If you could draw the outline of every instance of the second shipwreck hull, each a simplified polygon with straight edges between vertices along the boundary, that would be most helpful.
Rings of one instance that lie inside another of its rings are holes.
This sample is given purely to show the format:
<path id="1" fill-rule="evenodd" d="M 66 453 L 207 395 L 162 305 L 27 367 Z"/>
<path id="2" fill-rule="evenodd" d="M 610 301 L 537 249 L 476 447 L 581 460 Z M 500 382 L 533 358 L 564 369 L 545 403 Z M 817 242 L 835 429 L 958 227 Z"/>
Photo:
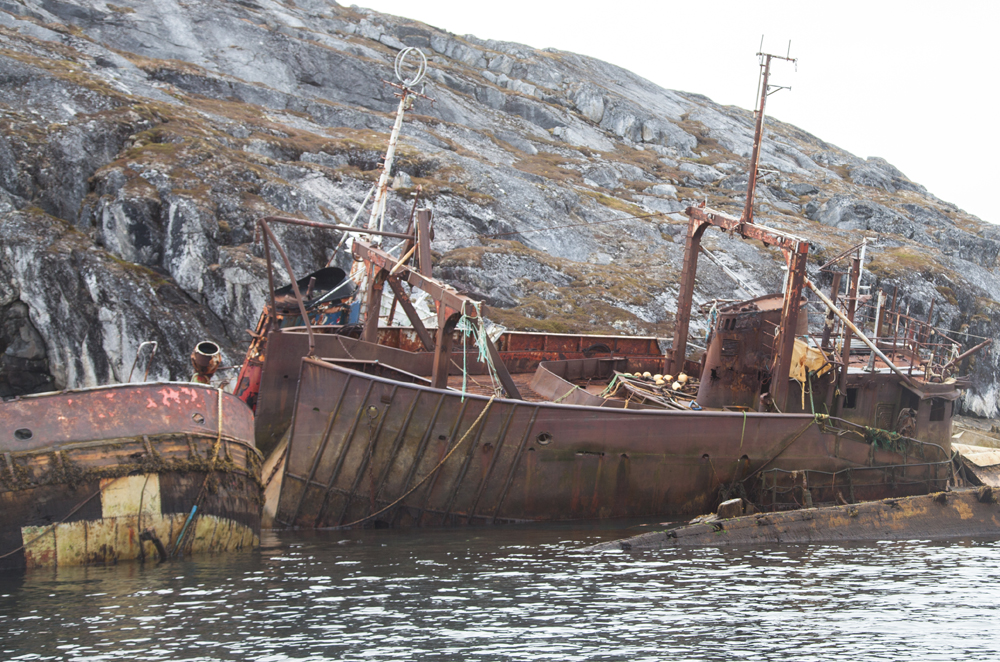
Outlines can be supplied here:
<path id="1" fill-rule="evenodd" d="M 320 360 L 304 358 L 275 518 L 277 526 L 330 527 L 353 525 L 413 526 L 652 516 L 687 516 L 711 511 L 719 497 L 765 484 L 773 498 L 780 473 L 792 479 L 780 492 L 793 498 L 804 495 L 799 468 L 811 469 L 804 489 L 862 500 L 943 490 L 952 477 L 950 455 L 938 445 L 910 440 L 906 449 L 880 449 L 847 422 L 804 414 L 709 411 L 638 410 L 494 399 L 374 376 Z"/>
<path id="2" fill-rule="evenodd" d="M 157 559 L 203 552 L 222 552 L 250 549 L 259 544 L 261 493 L 260 474 L 261 458 L 253 444 L 252 412 L 236 397 L 199 384 L 157 383 L 124 385 L 28 396 L 0 404 L 0 425 L 8 439 L 0 440 L 0 569 L 9 569 L 111 563 L 131 559 Z"/>

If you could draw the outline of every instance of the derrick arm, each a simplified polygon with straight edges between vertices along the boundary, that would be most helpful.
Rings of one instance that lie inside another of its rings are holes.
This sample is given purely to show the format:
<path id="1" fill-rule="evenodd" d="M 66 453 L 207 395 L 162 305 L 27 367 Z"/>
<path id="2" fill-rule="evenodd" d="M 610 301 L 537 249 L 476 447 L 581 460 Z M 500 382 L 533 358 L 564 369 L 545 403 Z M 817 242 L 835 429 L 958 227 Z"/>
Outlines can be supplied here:
<path id="1" fill-rule="evenodd" d="M 792 352 L 803 287 L 809 246 L 808 242 L 776 229 L 744 221 L 706 207 L 688 207 L 685 212 L 690 218 L 681 277 L 675 328 L 672 364 L 675 371 L 684 365 L 700 243 L 705 230 L 713 226 L 738 235 L 745 239 L 759 240 L 766 245 L 782 249 L 788 259 L 789 273 L 789 285 L 786 291 L 782 319 L 776 338 L 775 356 L 772 368 L 771 397 L 775 403 L 783 404 L 787 394 Z"/>
<path id="2" fill-rule="evenodd" d="M 470 318 L 479 317 L 475 301 L 462 295 L 443 283 L 407 265 L 399 263 L 390 254 L 357 239 L 352 246 L 355 258 L 363 261 L 373 270 L 373 274 L 382 274 L 395 292 L 403 281 L 425 292 L 438 304 L 439 327 L 437 341 L 435 345 L 435 369 L 431 385 L 436 388 L 445 388 L 447 378 L 447 364 L 450 353 L 450 332 L 462 314 Z M 487 336 L 486 343 L 502 386 L 508 398 L 522 399 L 519 392 L 503 362 L 498 360 L 499 355 L 492 341 Z M 416 328 L 418 323 L 422 326 L 418 318 L 414 322 L 415 312 L 411 317 L 411 311 L 404 306 L 404 309 Z"/>

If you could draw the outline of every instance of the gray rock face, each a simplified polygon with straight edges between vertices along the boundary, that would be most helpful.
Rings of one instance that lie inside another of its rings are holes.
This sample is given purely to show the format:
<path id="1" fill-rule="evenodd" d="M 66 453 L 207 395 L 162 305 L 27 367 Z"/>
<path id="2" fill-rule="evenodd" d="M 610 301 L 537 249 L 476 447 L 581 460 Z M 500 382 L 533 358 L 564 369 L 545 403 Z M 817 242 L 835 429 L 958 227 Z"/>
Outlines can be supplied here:
<path id="1" fill-rule="evenodd" d="M 859 185 L 882 189 L 890 193 L 903 190 L 926 192 L 925 188 L 910 181 L 900 171 L 883 159 L 876 157 L 871 157 L 864 163 L 856 166 L 850 170 L 850 177 L 853 182 Z"/>
<path id="2" fill-rule="evenodd" d="M 796 196 L 814 195 L 820 192 L 818 188 L 812 184 L 801 183 L 788 186 L 787 190 L 792 194 Z"/>
<path id="3" fill-rule="evenodd" d="M 389 85 L 395 53 L 406 46 L 420 47 L 430 60 L 425 92 L 435 103 L 418 100 L 403 128 L 385 222 L 389 229 L 405 229 L 417 188 L 434 213 L 439 276 L 493 306 L 494 314 L 524 328 L 671 334 L 686 219 L 677 213 L 696 201 L 739 215 L 753 135 L 753 114 L 694 94 L 670 91 L 612 65 L 576 54 L 448 33 L 420 23 L 315 0 L 294 3 L 150 0 L 27 0 L 0 3 L 0 67 L 6 79 L 0 98 L 0 395 L 124 380 L 142 341 L 160 343 L 150 375 L 186 379 L 190 348 L 208 338 L 222 345 L 228 364 L 238 363 L 265 298 L 266 276 L 254 221 L 264 215 L 292 215 L 332 223 L 349 223 L 376 177 L 398 101 Z M 881 158 L 861 159 L 769 117 L 755 217 L 823 245 L 849 246 L 862 232 L 875 239 L 866 284 L 901 282 L 914 309 L 934 299 L 941 326 L 1000 338 L 997 269 L 1000 232 L 930 194 Z M 721 261 L 762 291 L 781 287 L 780 259 L 754 245 L 710 233 L 705 241 Z M 349 267 L 349 256 L 331 254 L 339 233 L 277 227 L 298 275 L 328 263 Z M 964 404 L 973 413 L 997 413 L 1000 360 L 984 358 L 975 365 L 974 386 Z M 743 296 L 720 269 L 703 261 L 695 301 Z M 929 266 L 900 275 L 890 257 L 903 250 L 926 258 Z"/>
<path id="4" fill-rule="evenodd" d="M 687 162 L 680 164 L 679 169 L 683 172 L 690 174 L 688 179 L 695 185 L 702 185 L 714 182 L 722 178 L 724 175 L 714 168 L 708 166 Z"/>
<path id="5" fill-rule="evenodd" d="M 677 190 L 675 186 L 668 184 L 659 184 L 650 187 L 647 191 L 655 195 L 671 197 L 676 198 L 677 194 Z"/>
<path id="6" fill-rule="evenodd" d="M 903 234 L 911 239 L 918 233 L 922 234 L 922 230 L 895 211 L 873 202 L 844 196 L 834 196 L 817 211 L 814 220 L 838 228 L 856 230 L 880 230 L 885 229 L 895 234 Z"/>
<path id="7" fill-rule="evenodd" d="M 136 339 L 156 341 L 160 346 L 149 373 L 155 378 L 189 378 L 190 366 L 186 358 L 196 342 L 207 337 L 226 339 L 221 322 L 203 307 L 194 303 L 178 286 L 145 269 L 120 262 L 111 255 L 94 247 L 89 240 L 65 222 L 40 213 L 17 212 L 6 215 L 0 227 L 0 279 L 18 284 L 18 300 L 4 308 L 3 334 L 6 347 L 0 373 L 12 393 L 96 385 L 126 381 L 139 344 Z M 227 353 L 226 361 L 240 358 Z"/>
<path id="8" fill-rule="evenodd" d="M 48 370 L 46 343 L 30 320 L 28 306 L 19 300 L 5 306 L 0 316 L 0 348 L 3 352 L 0 356 L 0 398 L 25 393 L 45 392 L 52 389 L 53 380 Z"/>
<path id="9" fill-rule="evenodd" d="M 609 189 L 613 189 L 618 188 L 620 181 L 620 176 L 614 168 L 607 166 L 596 165 L 583 171 L 584 181 L 592 185 Z"/>
<path id="10" fill-rule="evenodd" d="M 955 222 L 941 211 L 931 207 L 906 203 L 901 204 L 894 210 L 870 201 L 844 196 L 834 196 L 811 214 L 812 219 L 824 224 L 843 229 L 874 231 L 908 239 L 917 243 L 935 247 L 947 255 L 956 255 L 962 259 L 989 268 L 996 268 L 999 246 L 995 239 L 973 234 L 956 226 Z"/>
<path id="11" fill-rule="evenodd" d="M 567 285 L 573 280 L 568 276 L 553 268 L 521 255 L 488 252 L 483 254 L 478 264 L 452 264 L 444 266 L 440 269 L 440 276 L 452 282 L 462 283 L 464 291 L 469 295 L 491 306 L 507 308 L 516 306 L 524 296 L 526 283 L 543 282 L 559 286 Z"/>

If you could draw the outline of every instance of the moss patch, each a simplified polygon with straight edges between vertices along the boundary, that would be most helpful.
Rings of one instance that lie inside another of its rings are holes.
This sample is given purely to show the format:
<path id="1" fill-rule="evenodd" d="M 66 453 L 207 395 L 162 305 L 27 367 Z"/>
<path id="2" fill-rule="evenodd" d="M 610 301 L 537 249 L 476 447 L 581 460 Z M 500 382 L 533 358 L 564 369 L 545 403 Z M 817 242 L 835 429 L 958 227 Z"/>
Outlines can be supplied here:
<path id="1" fill-rule="evenodd" d="M 687 133 L 695 137 L 697 144 L 694 151 L 707 154 L 693 161 L 705 165 L 714 165 L 721 162 L 742 162 L 746 160 L 731 152 L 712 137 L 708 128 L 698 120 L 690 119 L 688 114 L 683 114 L 677 125 Z"/>
<path id="2" fill-rule="evenodd" d="M 916 273 L 925 278 L 930 278 L 941 275 L 951 275 L 950 271 L 940 265 L 940 256 L 938 252 L 928 247 L 903 246 L 888 249 L 874 256 L 867 268 L 878 276 L 885 278 L 897 277 L 910 273 Z"/>
<path id="3" fill-rule="evenodd" d="M 646 214 L 642 208 L 616 197 L 606 195 L 596 191 L 586 190 L 581 190 L 580 193 L 592 199 L 603 206 L 635 216 L 644 215 Z"/>
<path id="4" fill-rule="evenodd" d="M 954 292 L 951 287 L 945 286 L 937 286 L 936 289 L 939 294 L 950 304 L 956 306 L 958 305 L 958 301 L 956 296 Z"/>
<path id="5" fill-rule="evenodd" d="M 566 184 L 583 184 L 583 178 L 580 172 L 564 167 L 568 163 L 573 162 L 573 160 L 551 152 L 539 152 L 538 154 L 525 156 L 514 163 L 512 167 L 527 173 Z"/>
<path id="6" fill-rule="evenodd" d="M 511 308 L 488 308 L 488 317 L 512 329 L 556 333 L 638 333 L 648 335 L 669 335 L 673 328 L 672 311 L 664 311 L 665 320 L 650 323 L 641 319 L 627 309 L 645 307 L 657 296 L 664 286 L 676 284 L 677 274 L 667 267 L 643 264 L 641 255 L 634 262 L 624 259 L 605 265 L 580 262 L 554 257 L 543 252 L 533 250 L 517 242 L 504 240 L 490 240 L 483 246 L 460 248 L 445 254 L 435 265 L 443 268 L 454 267 L 482 268 L 484 256 L 491 253 L 519 255 L 562 273 L 571 280 L 567 285 L 559 286 L 543 281 L 518 281 L 518 287 L 525 293 L 518 306 Z"/>

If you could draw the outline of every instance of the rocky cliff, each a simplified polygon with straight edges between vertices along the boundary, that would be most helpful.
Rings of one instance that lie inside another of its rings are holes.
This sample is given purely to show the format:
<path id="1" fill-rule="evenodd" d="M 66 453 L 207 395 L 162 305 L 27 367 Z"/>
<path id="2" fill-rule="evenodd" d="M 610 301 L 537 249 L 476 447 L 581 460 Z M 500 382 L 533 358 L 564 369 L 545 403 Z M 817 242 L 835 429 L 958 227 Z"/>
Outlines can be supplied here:
<path id="1" fill-rule="evenodd" d="M 265 296 L 264 269 L 253 221 L 263 214 L 283 214 L 336 223 L 351 220 L 375 178 L 395 111 L 392 62 L 400 48 L 416 45 L 428 56 L 427 101 L 419 100 L 404 126 L 387 218 L 390 229 L 403 230 L 418 184 L 423 204 L 434 208 L 436 274 L 487 303 L 490 317 L 513 328 L 558 331 L 616 331 L 671 335 L 687 205 L 699 201 L 739 215 L 754 127 L 751 113 L 695 95 L 666 90 L 612 65 L 579 55 L 447 33 L 420 23 L 318 0 L 212 0 L 190 4 L 171 0 L 0 0 L 0 350 L 0 395 L 126 381 L 142 341 L 159 342 L 150 377 L 186 379 L 190 371 L 186 355 L 198 340 L 211 339 L 222 345 L 228 365 L 239 363 Z M 967 341 L 1000 336 L 998 230 L 934 196 L 881 158 L 861 159 L 787 124 L 769 120 L 761 165 L 768 171 L 758 192 L 758 220 L 808 238 L 817 247 L 811 269 L 867 235 L 872 241 L 864 284 L 898 286 L 911 313 L 925 316 L 934 300 L 933 321 Z M 778 290 L 782 279 L 778 256 L 753 244 L 711 232 L 705 242 L 720 261 L 761 292 Z M 337 232 L 282 232 L 296 269 L 304 273 L 331 258 Z M 964 400 L 968 412 L 998 414 L 998 351 L 974 362 L 974 387 Z M 703 260 L 696 295 L 698 300 L 743 296 L 719 267 Z"/>

